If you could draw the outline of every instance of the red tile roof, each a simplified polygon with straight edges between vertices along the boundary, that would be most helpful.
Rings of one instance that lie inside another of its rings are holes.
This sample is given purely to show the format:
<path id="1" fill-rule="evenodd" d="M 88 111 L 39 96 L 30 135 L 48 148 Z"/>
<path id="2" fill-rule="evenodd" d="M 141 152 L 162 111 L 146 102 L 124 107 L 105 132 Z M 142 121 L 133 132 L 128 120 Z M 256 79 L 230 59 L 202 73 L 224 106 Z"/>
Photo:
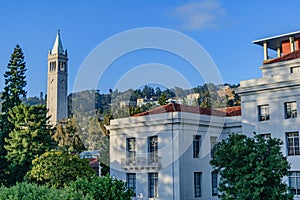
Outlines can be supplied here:
<path id="1" fill-rule="evenodd" d="M 297 51 L 284 55 L 278 58 L 267 60 L 262 63 L 264 64 L 269 64 L 279 62 L 286 61 L 298 58 L 300 58 L 300 50 L 297 50 Z"/>
<path id="2" fill-rule="evenodd" d="M 224 108 L 213 109 L 207 108 L 203 108 L 191 106 L 184 105 L 173 103 L 169 103 L 171 104 L 164 105 L 157 108 L 134 115 L 134 117 L 137 116 L 142 116 L 156 114 L 160 114 L 170 112 L 185 112 L 199 114 L 207 115 L 220 116 L 228 116 L 226 117 L 235 116 L 240 116 L 241 114 L 241 108 L 240 106 Z"/>

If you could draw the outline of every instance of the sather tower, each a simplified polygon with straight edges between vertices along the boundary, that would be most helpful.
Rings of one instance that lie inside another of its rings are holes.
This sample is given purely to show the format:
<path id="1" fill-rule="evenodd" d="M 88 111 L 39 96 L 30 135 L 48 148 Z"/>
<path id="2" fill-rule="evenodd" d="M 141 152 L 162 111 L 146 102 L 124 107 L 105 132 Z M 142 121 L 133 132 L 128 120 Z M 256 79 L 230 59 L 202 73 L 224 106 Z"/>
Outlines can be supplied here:
<path id="1" fill-rule="evenodd" d="M 60 31 L 58 30 L 54 44 L 52 50 L 49 50 L 48 57 L 48 81 L 47 96 L 47 100 L 48 116 L 51 116 L 50 121 L 51 125 L 55 125 L 62 119 L 67 117 L 67 103 L 68 71 L 68 59 L 67 50 L 64 50 L 60 37 Z"/>

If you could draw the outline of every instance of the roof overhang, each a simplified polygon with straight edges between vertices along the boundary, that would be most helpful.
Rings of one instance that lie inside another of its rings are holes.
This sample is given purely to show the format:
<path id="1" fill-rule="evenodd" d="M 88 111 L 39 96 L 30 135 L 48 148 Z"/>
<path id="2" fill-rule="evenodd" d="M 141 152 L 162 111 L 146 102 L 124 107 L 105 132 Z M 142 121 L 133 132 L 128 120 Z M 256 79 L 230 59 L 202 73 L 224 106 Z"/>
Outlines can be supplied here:
<path id="1" fill-rule="evenodd" d="M 283 41 L 289 40 L 290 37 L 299 38 L 300 38 L 300 31 L 295 31 L 297 32 L 293 32 L 276 36 L 266 38 L 258 40 L 253 41 L 252 43 L 262 46 L 266 41 L 268 48 L 276 51 L 278 47 L 281 47 L 282 40 Z"/>

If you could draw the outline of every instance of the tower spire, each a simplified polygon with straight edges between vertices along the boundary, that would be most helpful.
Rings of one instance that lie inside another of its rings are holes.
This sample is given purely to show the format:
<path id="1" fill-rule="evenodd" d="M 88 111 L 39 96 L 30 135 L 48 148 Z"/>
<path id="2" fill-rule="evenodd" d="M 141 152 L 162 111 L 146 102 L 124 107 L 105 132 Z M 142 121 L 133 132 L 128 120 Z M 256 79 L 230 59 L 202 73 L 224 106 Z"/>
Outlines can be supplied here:
<path id="1" fill-rule="evenodd" d="M 58 28 L 56 37 L 51 53 L 54 54 L 58 54 L 56 53 L 60 54 L 64 54 L 64 51 L 62 43 L 60 37 L 60 31 Z"/>

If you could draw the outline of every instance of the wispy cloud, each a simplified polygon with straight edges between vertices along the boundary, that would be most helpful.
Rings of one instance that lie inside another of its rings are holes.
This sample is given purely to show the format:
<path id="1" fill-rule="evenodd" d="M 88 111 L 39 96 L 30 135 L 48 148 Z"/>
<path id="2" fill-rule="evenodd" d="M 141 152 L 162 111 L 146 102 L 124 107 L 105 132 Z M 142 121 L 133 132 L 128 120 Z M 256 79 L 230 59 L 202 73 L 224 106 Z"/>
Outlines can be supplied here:
<path id="1" fill-rule="evenodd" d="M 180 20 L 182 24 L 181 23 L 182 28 L 190 30 L 197 30 L 212 29 L 217 28 L 220 24 L 220 20 L 224 17 L 225 13 L 225 9 L 222 6 L 221 2 L 218 0 L 200 0 L 196 1 L 190 2 L 180 6 L 176 7 L 173 13 L 173 17 L 174 16 Z"/>

